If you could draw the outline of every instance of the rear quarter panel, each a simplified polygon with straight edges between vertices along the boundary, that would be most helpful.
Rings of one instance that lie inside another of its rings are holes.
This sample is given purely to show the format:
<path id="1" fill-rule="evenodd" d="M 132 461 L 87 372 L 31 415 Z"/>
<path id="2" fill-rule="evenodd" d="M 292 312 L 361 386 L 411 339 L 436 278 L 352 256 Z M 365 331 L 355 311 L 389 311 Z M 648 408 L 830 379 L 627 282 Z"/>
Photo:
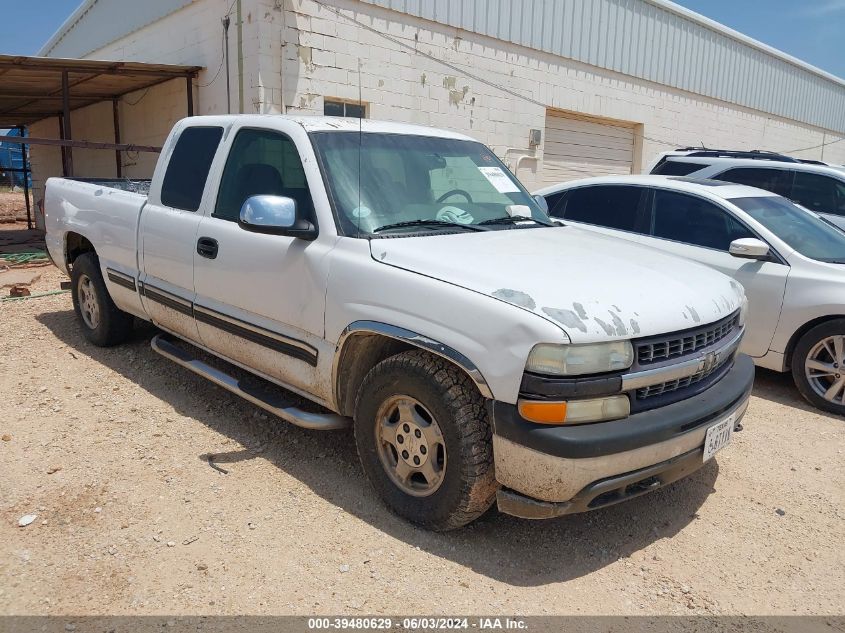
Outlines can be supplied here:
<path id="1" fill-rule="evenodd" d="M 143 310 L 136 292 L 111 282 L 106 271 L 112 269 L 137 279 L 137 230 L 140 213 L 147 197 L 143 195 L 88 183 L 59 178 L 52 178 L 47 181 L 45 199 L 46 240 L 52 260 L 67 274 L 67 239 L 69 233 L 76 233 L 84 237 L 94 246 L 107 287 L 117 306 L 130 313 L 143 316 Z"/>

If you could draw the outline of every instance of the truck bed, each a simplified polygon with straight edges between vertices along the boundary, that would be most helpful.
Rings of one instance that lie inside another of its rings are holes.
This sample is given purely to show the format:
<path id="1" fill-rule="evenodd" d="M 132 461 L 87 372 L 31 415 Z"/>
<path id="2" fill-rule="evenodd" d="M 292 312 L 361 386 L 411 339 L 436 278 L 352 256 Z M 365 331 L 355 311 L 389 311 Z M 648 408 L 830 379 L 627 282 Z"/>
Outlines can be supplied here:
<path id="1" fill-rule="evenodd" d="M 46 243 L 53 260 L 66 272 L 65 259 L 65 249 L 70 233 L 81 237 L 98 246 L 97 251 L 101 267 L 114 269 L 135 277 L 137 270 L 137 231 L 140 213 L 146 202 L 150 184 L 148 180 L 75 178 L 51 178 L 47 180 L 45 197 Z"/>
<path id="2" fill-rule="evenodd" d="M 66 180 L 71 180 L 120 190 L 144 195 L 148 195 L 150 189 L 151 179 L 105 178 L 69 178 Z"/>

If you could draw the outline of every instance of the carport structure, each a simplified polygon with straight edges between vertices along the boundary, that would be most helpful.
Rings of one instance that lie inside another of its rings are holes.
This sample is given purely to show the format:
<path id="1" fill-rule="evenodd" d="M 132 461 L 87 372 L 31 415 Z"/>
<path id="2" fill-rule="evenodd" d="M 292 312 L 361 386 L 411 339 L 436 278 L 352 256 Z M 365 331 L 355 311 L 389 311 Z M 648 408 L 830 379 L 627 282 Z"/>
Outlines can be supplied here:
<path id="1" fill-rule="evenodd" d="M 182 79 L 186 87 L 186 114 L 191 117 L 194 111 L 194 79 L 203 67 L 133 62 L 0 55 L 0 128 L 21 128 L 46 118 L 57 117 L 59 122 L 59 139 L 0 136 L 0 140 L 27 145 L 49 145 L 61 147 L 63 177 L 74 176 L 72 151 L 74 147 L 115 151 L 117 176 L 122 178 L 121 151 L 159 152 L 162 148 L 121 143 L 118 101 L 124 95 L 169 81 Z M 113 107 L 114 144 L 73 139 L 70 113 L 74 110 L 105 101 L 112 101 Z M 22 169 L 25 183 L 29 167 L 26 158 Z M 27 216 L 30 217 L 29 191 L 26 191 Z"/>

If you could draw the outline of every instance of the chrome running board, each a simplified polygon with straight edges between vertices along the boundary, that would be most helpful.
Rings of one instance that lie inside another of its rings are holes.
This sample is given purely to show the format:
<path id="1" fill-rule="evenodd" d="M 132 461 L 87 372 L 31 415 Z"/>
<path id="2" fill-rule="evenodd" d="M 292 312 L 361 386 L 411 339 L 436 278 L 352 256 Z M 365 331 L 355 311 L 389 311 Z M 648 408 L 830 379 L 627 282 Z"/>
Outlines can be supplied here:
<path id="1" fill-rule="evenodd" d="M 163 356 L 284 420 L 302 428 L 317 430 L 332 430 L 350 427 L 351 419 L 337 414 L 307 412 L 293 406 L 276 391 L 264 391 L 242 385 L 239 380 L 195 358 L 186 350 L 171 341 L 169 335 L 159 333 L 151 341 L 152 349 Z"/>

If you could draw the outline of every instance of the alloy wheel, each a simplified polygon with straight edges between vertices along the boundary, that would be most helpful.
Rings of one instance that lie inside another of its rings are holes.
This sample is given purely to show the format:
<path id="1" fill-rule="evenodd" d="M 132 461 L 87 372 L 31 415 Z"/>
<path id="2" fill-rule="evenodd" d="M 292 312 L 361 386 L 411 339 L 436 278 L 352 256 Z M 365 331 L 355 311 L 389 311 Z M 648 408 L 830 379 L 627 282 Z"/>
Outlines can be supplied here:
<path id="1" fill-rule="evenodd" d="M 100 321 L 99 306 L 94 285 L 92 281 L 88 276 L 84 274 L 80 276 L 78 284 L 78 296 L 80 312 L 84 322 L 91 330 L 96 329 Z"/>
<path id="2" fill-rule="evenodd" d="M 379 457 L 385 471 L 396 486 L 409 495 L 421 497 L 432 495 L 443 483 L 446 465 L 446 446 L 440 427 L 430 411 L 412 396 L 398 395 L 390 398 L 382 404 L 376 417 L 376 440 Z"/>
<path id="3" fill-rule="evenodd" d="M 805 362 L 805 375 L 810 385 L 815 392 L 829 402 L 840 405 L 845 404 L 845 335 L 834 335 L 822 339 L 810 349 Z"/>

